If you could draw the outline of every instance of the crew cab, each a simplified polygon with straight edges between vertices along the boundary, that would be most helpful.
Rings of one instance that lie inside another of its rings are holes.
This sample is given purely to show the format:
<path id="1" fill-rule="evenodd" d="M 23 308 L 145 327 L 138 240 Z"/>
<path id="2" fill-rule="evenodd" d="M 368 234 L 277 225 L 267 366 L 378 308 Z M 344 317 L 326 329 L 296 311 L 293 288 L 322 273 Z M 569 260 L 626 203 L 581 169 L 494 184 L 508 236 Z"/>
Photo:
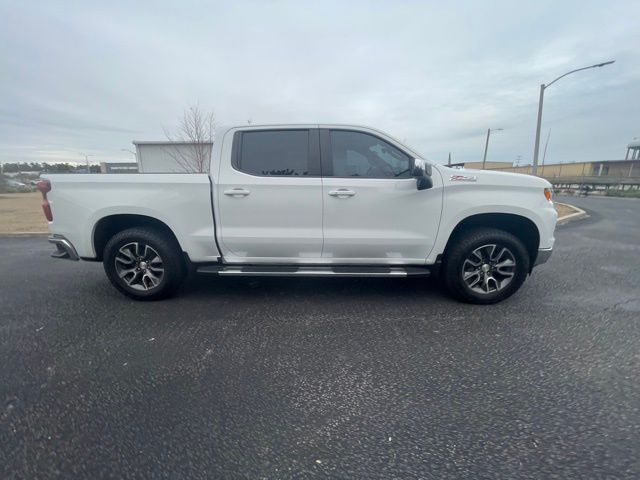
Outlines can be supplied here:
<path id="1" fill-rule="evenodd" d="M 47 175 L 38 187 L 43 195 L 43 209 L 49 222 L 50 240 L 56 247 L 54 257 L 75 260 L 101 261 L 114 288 L 137 300 L 161 299 L 175 293 L 190 271 L 225 276 L 344 276 L 399 277 L 439 275 L 453 296 L 463 301 L 488 304 L 503 300 L 518 290 L 534 267 L 548 260 L 553 248 L 556 213 L 551 200 L 551 185 L 539 177 L 481 170 L 452 169 L 427 160 L 407 146 L 376 129 L 358 126 L 309 124 L 305 125 L 244 126 L 218 129 L 207 173 L 71 174 Z"/>

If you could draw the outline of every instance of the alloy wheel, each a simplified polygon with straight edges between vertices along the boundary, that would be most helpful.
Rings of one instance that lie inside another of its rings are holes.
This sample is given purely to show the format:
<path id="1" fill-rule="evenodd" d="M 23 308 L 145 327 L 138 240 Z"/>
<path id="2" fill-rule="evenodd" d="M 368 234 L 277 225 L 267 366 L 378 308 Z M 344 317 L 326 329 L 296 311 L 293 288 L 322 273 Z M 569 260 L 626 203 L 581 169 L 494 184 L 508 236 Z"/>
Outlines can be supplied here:
<path id="1" fill-rule="evenodd" d="M 510 284 L 516 272 L 516 262 L 514 254 L 507 247 L 497 244 L 488 244 L 477 248 L 470 253 L 463 263 L 462 270 L 462 277 L 468 288 L 477 293 L 484 294 L 488 294 L 500 291 Z"/>
<path id="2" fill-rule="evenodd" d="M 136 290 L 148 291 L 158 286 L 161 282 L 164 276 L 164 267 L 162 259 L 155 249 L 147 244 L 139 242 L 131 242 L 121 247 L 118 251 L 115 257 L 115 266 L 116 272 L 119 278 L 124 281 L 126 285 Z"/>

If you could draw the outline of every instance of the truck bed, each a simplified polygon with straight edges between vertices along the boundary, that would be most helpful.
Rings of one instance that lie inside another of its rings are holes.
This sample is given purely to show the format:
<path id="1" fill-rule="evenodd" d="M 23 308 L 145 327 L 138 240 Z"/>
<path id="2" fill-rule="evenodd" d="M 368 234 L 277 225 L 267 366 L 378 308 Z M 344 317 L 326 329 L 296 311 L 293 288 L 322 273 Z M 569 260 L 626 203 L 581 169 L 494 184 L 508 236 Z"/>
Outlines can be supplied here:
<path id="1" fill-rule="evenodd" d="M 94 250 L 93 235 L 99 222 L 115 215 L 136 215 L 150 217 L 164 223 L 174 232 L 180 244 L 194 262 L 208 262 L 218 260 L 219 254 L 216 244 L 212 205 L 211 183 L 207 174 L 54 174 L 42 175 L 51 183 L 51 189 L 47 196 L 51 207 L 53 219 L 50 223 L 50 230 L 67 238 L 75 247 L 79 256 L 85 259 L 95 259 L 102 253 Z"/>

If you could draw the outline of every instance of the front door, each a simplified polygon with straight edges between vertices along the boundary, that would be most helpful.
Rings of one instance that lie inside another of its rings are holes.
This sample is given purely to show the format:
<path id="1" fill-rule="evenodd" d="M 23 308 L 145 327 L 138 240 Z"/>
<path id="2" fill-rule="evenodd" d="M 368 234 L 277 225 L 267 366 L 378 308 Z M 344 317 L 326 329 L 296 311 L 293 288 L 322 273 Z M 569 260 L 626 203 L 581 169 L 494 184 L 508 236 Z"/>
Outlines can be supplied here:
<path id="1" fill-rule="evenodd" d="M 412 156 L 373 132 L 342 129 L 320 129 L 323 178 L 323 226 L 324 236 L 323 257 L 334 263 L 404 264 L 423 264 L 435 241 L 441 212 L 442 200 L 441 181 L 434 176 L 434 188 L 417 191 L 416 179 L 411 177 Z"/>
<path id="2" fill-rule="evenodd" d="M 232 162 L 223 162 L 220 167 L 217 195 L 219 209 L 220 241 L 223 255 L 228 262 L 252 263 L 269 262 L 294 263 L 318 261 L 321 257 L 322 245 L 322 190 L 320 174 L 318 133 L 317 129 L 302 129 L 249 129 L 235 132 L 231 154 Z"/>

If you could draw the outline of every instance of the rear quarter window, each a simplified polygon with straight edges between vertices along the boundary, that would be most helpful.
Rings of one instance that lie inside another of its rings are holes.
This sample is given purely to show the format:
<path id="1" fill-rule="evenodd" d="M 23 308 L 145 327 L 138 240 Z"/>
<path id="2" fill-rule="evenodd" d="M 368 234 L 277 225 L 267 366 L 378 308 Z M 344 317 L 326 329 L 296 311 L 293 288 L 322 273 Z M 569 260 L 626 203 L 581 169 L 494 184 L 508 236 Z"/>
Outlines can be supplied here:
<path id="1" fill-rule="evenodd" d="M 309 149 L 309 130 L 272 130 L 268 131 L 247 131 L 239 133 L 240 137 L 237 145 L 238 151 L 235 157 L 235 167 L 242 172 L 259 176 L 306 176 L 310 174 Z"/>

